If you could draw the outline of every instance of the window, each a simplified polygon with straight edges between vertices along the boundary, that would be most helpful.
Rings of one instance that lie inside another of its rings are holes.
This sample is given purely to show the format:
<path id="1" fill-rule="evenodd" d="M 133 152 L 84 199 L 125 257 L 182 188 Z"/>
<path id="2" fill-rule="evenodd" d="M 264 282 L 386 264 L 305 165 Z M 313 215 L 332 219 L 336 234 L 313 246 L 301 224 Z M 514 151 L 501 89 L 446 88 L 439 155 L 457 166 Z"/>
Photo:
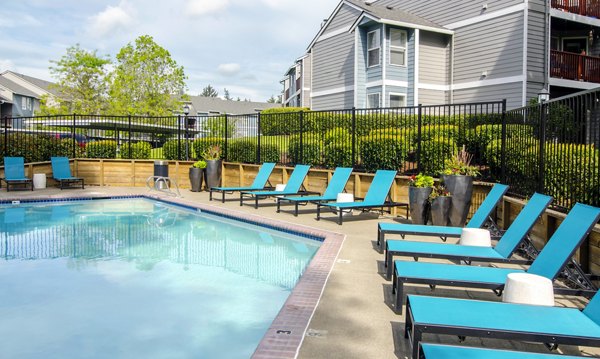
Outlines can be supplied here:
<path id="1" fill-rule="evenodd" d="M 375 30 L 367 33 L 367 67 L 371 67 L 376 66 L 380 64 L 380 41 L 379 30 Z"/>
<path id="2" fill-rule="evenodd" d="M 379 108 L 380 106 L 380 93 L 373 93 L 367 95 L 367 108 Z"/>
<path id="3" fill-rule="evenodd" d="M 33 99 L 31 98 L 27 98 L 27 108 L 28 110 L 32 110 L 33 103 Z"/>
<path id="4" fill-rule="evenodd" d="M 26 110 L 27 108 L 27 98 L 25 97 L 21 97 L 21 106 L 22 110 Z"/>
<path id="5" fill-rule="evenodd" d="M 407 39 L 407 35 L 406 31 L 401 30 L 397 29 L 390 29 L 390 64 L 402 66 L 406 66 L 406 55 Z"/>
<path id="6" fill-rule="evenodd" d="M 398 94 L 390 93 L 389 100 L 389 107 L 406 107 L 406 95 L 402 94 Z"/>

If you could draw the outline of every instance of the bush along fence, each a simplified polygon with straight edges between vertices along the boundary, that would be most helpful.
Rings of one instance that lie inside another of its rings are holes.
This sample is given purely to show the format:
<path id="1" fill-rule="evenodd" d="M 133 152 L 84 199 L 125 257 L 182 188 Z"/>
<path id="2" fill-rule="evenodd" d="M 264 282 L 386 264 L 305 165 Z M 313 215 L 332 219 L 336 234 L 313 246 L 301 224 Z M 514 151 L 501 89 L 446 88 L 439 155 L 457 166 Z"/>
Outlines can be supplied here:
<path id="1" fill-rule="evenodd" d="M 378 169 L 396 169 L 402 174 L 424 173 L 438 177 L 446 161 L 462 147 L 473 155 L 473 163 L 479 167 L 482 180 L 509 183 L 513 194 L 529 197 L 535 190 L 554 196 L 557 207 L 567 208 L 577 201 L 600 206 L 600 178 L 597 149 L 600 139 L 599 89 L 539 104 L 533 103 L 523 108 L 506 111 L 506 101 L 394 108 L 311 111 L 299 108 L 277 108 L 246 115 L 145 117 L 135 116 L 99 116 L 77 115 L 4 119 L 2 123 L 3 134 L 0 138 L 0 148 L 4 156 L 22 156 L 29 162 L 48 160 L 52 154 L 72 157 L 191 160 L 200 158 L 202 153 L 211 146 L 220 146 L 225 161 L 249 163 L 276 162 L 288 165 L 302 163 L 324 168 L 351 166 L 360 171 L 374 171 Z"/>

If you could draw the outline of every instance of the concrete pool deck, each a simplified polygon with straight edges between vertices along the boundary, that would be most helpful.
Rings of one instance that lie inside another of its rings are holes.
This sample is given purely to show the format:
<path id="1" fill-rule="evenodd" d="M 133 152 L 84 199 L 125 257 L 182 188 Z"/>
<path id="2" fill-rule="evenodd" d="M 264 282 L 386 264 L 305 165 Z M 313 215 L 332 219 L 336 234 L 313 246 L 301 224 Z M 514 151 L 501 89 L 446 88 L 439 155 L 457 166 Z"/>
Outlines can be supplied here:
<path id="1" fill-rule="evenodd" d="M 229 209 L 276 220 L 342 234 L 346 236 L 330 275 L 299 352 L 299 358 L 407 358 L 410 354 L 409 342 L 403 337 L 405 316 L 396 315 L 392 309 L 391 283 L 383 278 L 383 254 L 375 249 L 377 222 L 394 222 L 402 219 L 370 214 L 355 215 L 340 226 L 331 220 L 336 217 L 325 215 L 323 220 L 315 221 L 315 206 L 302 207 L 299 217 L 295 217 L 289 212 L 276 213 L 274 200 L 263 200 L 258 210 L 249 205 L 239 206 L 239 196 L 230 195 L 227 202 L 209 201 L 207 192 L 194 193 L 187 190 L 181 190 L 184 201 Z M 54 188 L 32 191 L 0 191 L 0 200 L 10 198 L 47 197 L 51 198 L 93 196 L 110 196 L 156 194 L 143 188 L 98 187 L 90 186 L 84 189 L 61 190 Z M 543 345 L 474 338 L 467 338 L 464 345 L 470 345 L 542 352 L 548 352 Z M 433 295 L 498 301 L 498 297 L 489 291 L 437 288 Z M 559 346 L 559 352 L 572 355 L 600 355 L 600 349 L 569 346 Z M 558 296 L 557 306 L 584 307 L 587 301 L 579 298 Z M 453 344 L 460 344 L 456 338 L 447 336 L 429 336 L 426 341 Z M 431 294 L 428 286 L 407 286 L 408 294 Z M 436 240 L 429 238 L 417 238 L 421 240 Z"/>

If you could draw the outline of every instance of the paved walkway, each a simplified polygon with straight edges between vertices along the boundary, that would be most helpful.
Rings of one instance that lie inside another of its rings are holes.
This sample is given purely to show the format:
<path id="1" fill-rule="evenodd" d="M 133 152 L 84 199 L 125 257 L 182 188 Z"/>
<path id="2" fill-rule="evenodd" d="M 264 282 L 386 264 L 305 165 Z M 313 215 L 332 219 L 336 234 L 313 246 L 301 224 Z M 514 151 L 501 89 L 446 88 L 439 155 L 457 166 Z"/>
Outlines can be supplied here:
<path id="1" fill-rule="evenodd" d="M 404 316 L 396 315 L 391 308 L 391 283 L 383 278 L 383 254 L 376 250 L 376 230 L 378 221 L 391 222 L 401 220 L 388 217 L 378 217 L 373 214 L 355 215 L 341 226 L 330 220 L 315 221 L 314 205 L 304 209 L 297 218 L 290 213 L 276 213 L 273 200 L 265 200 L 257 211 L 251 205 L 240 207 L 239 201 L 231 200 L 222 205 L 220 201 L 209 202 L 207 192 L 193 193 L 188 190 L 181 190 L 184 199 L 264 216 L 275 219 L 345 234 L 346 238 L 333 269 L 319 305 L 309 326 L 308 332 L 298 355 L 302 359 L 323 358 L 331 359 L 340 358 L 406 358 L 409 354 L 408 342 L 403 337 Z M 141 188 L 89 187 L 84 190 L 76 189 L 61 191 L 52 187 L 44 190 L 11 192 L 0 191 L 0 199 L 46 195 L 55 196 L 145 194 L 148 190 Z M 468 338 L 465 344 L 544 352 L 548 352 L 543 345 L 472 338 Z M 493 293 L 485 291 L 437 288 L 433 294 L 464 298 L 472 298 L 499 301 Z M 561 346 L 559 352 L 572 355 L 599 355 L 600 351 L 596 349 Z M 557 298 L 557 305 L 584 307 L 586 301 L 575 298 Z M 429 286 L 411 286 L 406 289 L 409 294 L 430 294 Z M 458 344 L 458 339 L 451 337 L 426 337 L 428 341 Z M 419 238 L 421 240 L 436 240 Z"/>

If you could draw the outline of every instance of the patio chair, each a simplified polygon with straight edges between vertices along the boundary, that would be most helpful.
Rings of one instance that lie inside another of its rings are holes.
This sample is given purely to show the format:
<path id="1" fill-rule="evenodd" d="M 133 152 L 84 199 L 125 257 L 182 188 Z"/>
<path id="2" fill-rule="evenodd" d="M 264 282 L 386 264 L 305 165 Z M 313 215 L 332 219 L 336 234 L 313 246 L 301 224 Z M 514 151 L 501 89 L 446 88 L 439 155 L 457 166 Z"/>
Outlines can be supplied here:
<path id="1" fill-rule="evenodd" d="M 84 189 L 84 179 L 82 178 L 72 176 L 68 157 L 51 157 L 51 163 L 53 175 L 53 179 L 58 182 L 61 190 L 65 188 L 71 188 L 71 184 L 81 182 L 81 188 Z"/>
<path id="2" fill-rule="evenodd" d="M 596 293 L 583 311 L 576 308 L 571 308 L 510 303 L 410 295 L 407 301 L 407 314 L 405 324 L 405 338 L 408 338 L 411 345 L 413 359 L 419 358 L 419 345 L 424 334 L 442 334 L 463 337 L 468 336 L 534 342 L 546 344 L 550 349 L 554 349 L 560 344 L 600 347 L 600 294 Z M 528 358 L 520 355 L 511 358 Z M 496 358 L 496 356 L 487 356 L 484 358 Z M 464 356 L 460 358 L 472 358 Z"/>
<path id="3" fill-rule="evenodd" d="M 269 187 L 265 188 L 266 185 L 269 181 L 269 178 L 276 164 L 274 163 L 270 163 L 265 162 L 261 166 L 253 182 L 250 186 L 242 187 L 211 187 L 209 190 L 209 200 L 213 200 L 213 192 L 222 192 L 222 202 L 225 203 L 225 193 L 231 193 L 245 191 L 255 191 L 268 189 L 273 188 L 269 183 Z"/>
<path id="4" fill-rule="evenodd" d="M 394 261 L 393 285 L 392 290 L 395 295 L 395 311 L 401 314 L 402 308 L 404 291 L 403 287 L 405 283 L 427 284 L 432 288 L 438 285 L 490 289 L 501 296 L 508 273 L 527 273 L 539 275 L 554 281 L 571 258 L 581 243 L 587 236 L 600 217 L 600 208 L 590 206 L 577 203 L 557 229 L 528 269 L 469 266 L 439 263 L 411 262 L 398 260 Z M 574 290 L 563 287 L 556 287 L 554 292 L 562 294 L 572 294 Z"/>
<path id="5" fill-rule="evenodd" d="M 28 184 L 33 192 L 33 183 L 31 179 L 25 176 L 24 165 L 24 161 L 23 157 L 4 157 L 4 178 L 0 178 L 0 181 L 4 181 L 6 184 L 7 192 L 9 191 L 11 185 L 24 185 L 24 188 L 27 189 Z"/>
<path id="6" fill-rule="evenodd" d="M 512 359 L 516 358 L 523 359 L 582 359 L 581 356 L 560 355 L 540 353 L 524 352 L 518 351 L 471 347 L 448 345 L 426 343 L 420 342 L 420 358 L 423 359 Z"/>
<path id="7" fill-rule="evenodd" d="M 381 208 L 382 213 L 384 207 L 388 207 L 391 213 L 391 207 L 401 206 L 406 207 L 407 215 L 408 218 L 408 204 L 406 203 L 395 202 L 391 200 L 389 193 L 396 176 L 397 172 L 390 170 L 377 170 L 367 193 L 362 201 L 350 202 L 317 202 L 317 213 L 316 220 L 321 220 L 321 207 L 328 207 L 333 210 L 337 210 L 338 218 L 337 224 L 342 225 L 342 220 L 343 210 L 354 209 L 360 209 L 363 211 L 367 211 L 374 208 Z"/>
<path id="8" fill-rule="evenodd" d="M 317 192 L 308 191 L 303 187 L 303 182 L 308 173 L 310 166 L 308 165 L 296 165 L 292 173 L 289 178 L 284 190 L 278 191 L 274 190 L 264 191 L 240 191 L 240 206 L 242 206 L 246 197 L 253 197 L 255 201 L 255 208 L 258 208 L 258 203 L 259 199 L 277 196 L 295 195 L 299 195 L 320 194 Z"/>
<path id="9" fill-rule="evenodd" d="M 421 257 L 446 259 L 463 261 L 469 263 L 473 261 L 498 263 L 507 262 L 526 264 L 530 262 L 529 260 L 519 261 L 510 258 L 515 251 L 526 237 L 538 219 L 543 213 L 552 200 L 552 197 L 535 193 L 523 208 L 510 226 L 500 239 L 495 247 L 472 246 L 456 244 L 423 242 L 403 240 L 388 240 L 386 244 L 385 256 L 386 278 L 390 280 L 393 265 L 392 261 L 394 256 L 403 256 L 412 257 L 416 260 Z"/>
<path id="10" fill-rule="evenodd" d="M 380 249 L 385 248 L 385 236 L 388 234 L 398 234 L 403 238 L 407 235 L 432 236 L 439 237 L 445 242 L 448 237 L 460 237 L 463 228 L 459 227 L 419 225 L 394 223 L 379 223 L 377 236 Z M 509 188 L 507 185 L 499 184 L 495 184 L 465 227 L 468 228 L 480 228 L 487 227 L 495 234 L 500 234 L 494 221 L 490 216 Z"/>
<path id="11" fill-rule="evenodd" d="M 295 207 L 294 216 L 298 216 L 298 208 L 300 204 L 304 205 L 308 203 L 315 203 L 319 202 L 336 201 L 338 193 L 344 192 L 345 187 L 352 172 L 352 168 L 337 167 L 322 197 L 317 195 L 313 196 L 297 196 L 291 197 L 289 196 L 277 198 L 277 211 L 279 214 L 281 202 L 286 202 L 293 203 Z"/>

